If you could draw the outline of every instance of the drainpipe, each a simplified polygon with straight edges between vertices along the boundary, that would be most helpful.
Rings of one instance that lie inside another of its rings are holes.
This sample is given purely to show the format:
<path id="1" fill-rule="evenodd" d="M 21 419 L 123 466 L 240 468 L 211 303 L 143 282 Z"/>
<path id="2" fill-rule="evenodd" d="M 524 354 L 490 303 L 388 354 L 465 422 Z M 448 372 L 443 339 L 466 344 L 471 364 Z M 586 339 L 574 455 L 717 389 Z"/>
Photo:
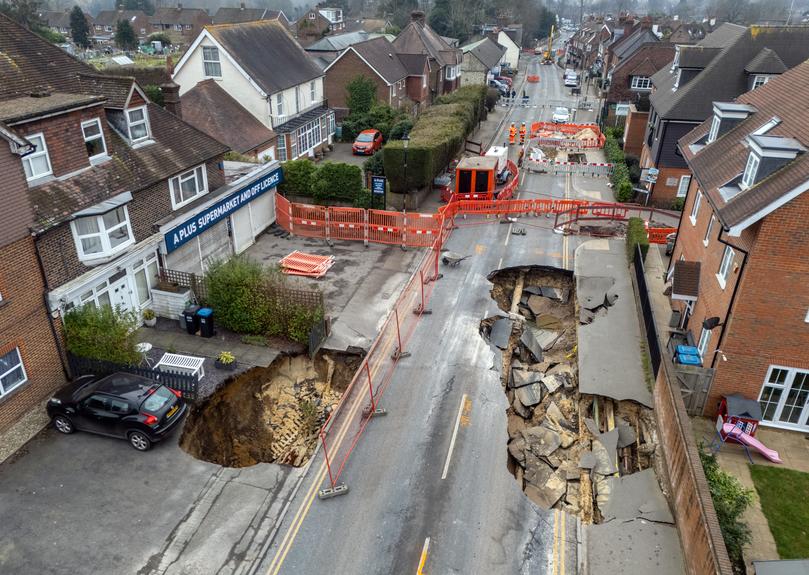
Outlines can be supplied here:
<path id="1" fill-rule="evenodd" d="M 738 276 L 732 293 L 730 302 L 723 322 L 722 322 L 720 334 L 716 349 L 722 349 L 724 342 L 724 338 L 728 323 L 735 301 L 742 278 L 743 273 L 749 256 L 749 252 L 723 239 L 722 235 L 726 230 L 723 226 L 720 230 L 718 241 L 724 245 L 741 252 L 744 256 L 740 266 Z M 719 354 L 714 353 L 711 363 L 711 369 L 715 367 Z"/>
<path id="2" fill-rule="evenodd" d="M 38 236 L 32 233 L 34 241 L 35 251 L 39 271 L 45 288 L 42 295 L 43 299 L 43 304 L 45 308 L 51 333 L 59 356 L 62 369 L 67 381 L 71 381 L 71 374 L 66 359 L 66 354 L 55 326 L 54 319 L 49 308 L 48 296 L 47 295 L 50 289 L 43 262 L 38 247 Z"/>

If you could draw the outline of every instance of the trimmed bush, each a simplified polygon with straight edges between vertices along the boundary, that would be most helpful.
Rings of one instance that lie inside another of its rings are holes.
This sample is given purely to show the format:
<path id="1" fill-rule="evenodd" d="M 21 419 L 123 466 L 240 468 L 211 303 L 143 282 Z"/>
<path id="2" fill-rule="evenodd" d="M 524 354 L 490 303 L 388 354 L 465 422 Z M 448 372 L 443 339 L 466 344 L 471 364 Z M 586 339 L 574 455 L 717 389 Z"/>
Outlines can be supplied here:
<path id="1" fill-rule="evenodd" d="M 271 306 L 265 291 L 266 274 L 262 265 L 244 257 L 234 257 L 228 260 L 216 261 L 211 264 L 206 274 L 208 293 L 208 304 L 215 310 L 217 322 L 226 328 L 240 334 L 263 335 L 267 333 L 267 325 L 270 319 Z"/>
<path id="2" fill-rule="evenodd" d="M 136 350 L 137 339 L 135 335 L 139 322 L 134 311 L 125 311 L 105 305 L 99 307 L 88 304 L 72 309 L 65 314 L 64 320 L 65 338 L 67 350 L 75 356 L 103 360 L 135 366 L 141 360 L 141 356 Z"/>
<path id="3" fill-rule="evenodd" d="M 283 181 L 279 187 L 279 191 L 284 195 L 289 194 L 305 196 L 312 196 L 312 179 L 318 167 L 311 161 L 305 158 L 285 162 L 282 166 L 284 176 Z"/>
<path id="4" fill-rule="evenodd" d="M 374 153 L 371 157 L 364 161 L 363 168 L 365 172 L 374 175 L 384 175 L 383 154 L 381 150 Z"/>
<path id="5" fill-rule="evenodd" d="M 684 196 L 680 198 L 675 198 L 671 203 L 671 208 L 672 210 L 682 212 L 684 206 L 685 200 Z"/>
<path id="6" fill-rule="evenodd" d="M 311 188 L 313 197 L 318 204 L 330 200 L 353 202 L 363 190 L 363 180 L 362 171 L 359 166 L 343 163 L 323 162 L 313 174 L 311 180 Z"/>
<path id="7" fill-rule="evenodd" d="M 634 196 L 634 194 L 630 171 L 622 148 L 619 142 L 617 134 L 623 134 L 622 129 L 608 128 L 605 133 L 606 135 L 604 149 L 607 161 L 613 164 L 613 172 L 611 176 L 611 181 L 616 199 L 618 202 L 629 202 Z M 638 168 L 638 181 L 640 175 Z"/>
<path id="8" fill-rule="evenodd" d="M 486 91 L 486 86 L 466 86 L 444 96 L 437 98 L 434 104 L 420 115 L 411 132 L 407 158 L 406 175 L 404 160 L 404 144 L 400 141 L 391 141 L 383 149 L 384 169 L 390 183 L 391 191 L 400 193 L 410 189 L 427 187 L 431 183 L 433 178 L 455 157 L 462 147 L 465 139 L 478 123 L 484 110 Z"/>
<path id="9" fill-rule="evenodd" d="M 628 220 L 626 235 L 626 243 L 627 255 L 629 262 L 633 262 L 636 254 L 636 246 L 640 246 L 643 259 L 645 260 L 646 254 L 648 253 L 649 245 L 648 235 L 646 230 L 645 223 L 641 218 L 633 217 Z"/>
<path id="10" fill-rule="evenodd" d="M 359 74 L 349 82 L 346 87 L 347 104 L 351 115 L 364 114 L 369 112 L 376 102 L 376 85 L 372 79 Z"/>
<path id="11" fill-rule="evenodd" d="M 409 118 L 405 118 L 396 122 L 390 132 L 389 138 L 392 140 L 401 140 L 404 135 L 409 133 L 412 129 L 414 125 L 413 119 Z"/>

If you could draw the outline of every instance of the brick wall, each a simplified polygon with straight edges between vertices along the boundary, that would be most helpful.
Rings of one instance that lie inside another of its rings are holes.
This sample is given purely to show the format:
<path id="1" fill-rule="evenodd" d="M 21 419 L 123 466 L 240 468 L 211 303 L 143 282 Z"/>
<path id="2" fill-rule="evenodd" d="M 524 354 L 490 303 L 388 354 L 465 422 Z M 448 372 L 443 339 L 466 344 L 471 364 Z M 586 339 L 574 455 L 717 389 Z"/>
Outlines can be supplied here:
<path id="1" fill-rule="evenodd" d="M 429 98 L 429 77 L 428 80 L 428 85 L 425 86 L 422 76 L 408 76 L 406 83 L 406 92 L 408 97 L 415 102 L 422 103 L 427 103 Z"/>
<path id="2" fill-rule="evenodd" d="M 649 113 L 645 112 L 637 111 L 634 105 L 630 108 L 630 112 L 626 119 L 624 135 L 624 150 L 625 154 L 640 156 L 642 151 L 645 132 L 648 121 Z"/>
<path id="3" fill-rule="evenodd" d="M 805 320 L 809 311 L 809 232 L 806 227 L 809 216 L 809 195 L 802 194 L 768 216 L 762 221 L 742 274 L 736 299 L 721 347 L 728 360 L 716 363 L 717 372 L 708 399 L 707 408 L 713 408 L 723 394 L 740 393 L 751 399 L 758 398 L 770 365 L 809 369 L 809 324 Z M 743 254 L 737 253 L 735 261 L 741 264 Z M 740 243 L 737 238 L 728 238 L 731 243 Z"/>
<path id="4" fill-rule="evenodd" d="M 0 197 L 4 207 L 0 211 L 0 245 L 12 242 L 29 235 L 29 226 L 33 220 L 33 213 L 25 192 L 27 185 L 20 157 L 11 153 L 9 145 L 4 141 L 0 146 L 0 174 L 2 174 L 2 186 L 0 186 Z"/>
<path id="5" fill-rule="evenodd" d="M 679 186 L 681 176 L 691 175 L 688 169 L 664 167 L 659 167 L 659 172 L 657 181 L 653 186 L 650 204 L 662 208 L 670 208 L 677 197 L 677 193 Z"/>
<path id="6" fill-rule="evenodd" d="M 327 71 L 324 82 L 324 91 L 330 107 L 334 109 L 348 109 L 347 100 L 346 85 L 358 76 L 363 76 L 373 81 L 376 88 L 376 98 L 379 103 L 390 104 L 390 89 L 386 82 L 363 62 L 353 51 L 349 50 Z"/>
<path id="7" fill-rule="evenodd" d="M 106 144 L 110 142 L 109 131 L 102 106 L 98 105 L 94 107 L 76 111 L 50 118 L 26 123 L 15 127 L 17 132 L 22 136 L 43 133 L 54 177 L 59 177 L 90 166 L 80 122 L 94 118 L 100 118 Z"/>
<path id="8" fill-rule="evenodd" d="M 18 346 L 28 381 L 0 399 L 0 432 L 4 431 L 19 418 L 66 382 L 59 355 L 49 324 L 47 313 L 43 301 L 44 286 L 37 263 L 33 240 L 29 235 L 15 242 L 0 248 L 0 286 L 3 300 L 0 304 L 0 356 Z"/>
<path id="9" fill-rule="evenodd" d="M 61 285 L 92 269 L 79 261 L 69 221 L 46 231 L 37 240 L 37 246 L 43 261 L 49 285 L 53 288 Z M 170 194 L 168 181 L 164 180 L 144 189 L 133 192 L 133 200 L 127 206 L 132 229 L 136 243 L 150 237 L 154 232 L 154 223 L 172 213 Z M 207 163 L 208 189 L 212 191 L 224 184 L 224 174 L 218 167 L 221 157 Z M 206 201 L 207 195 L 197 200 Z"/>

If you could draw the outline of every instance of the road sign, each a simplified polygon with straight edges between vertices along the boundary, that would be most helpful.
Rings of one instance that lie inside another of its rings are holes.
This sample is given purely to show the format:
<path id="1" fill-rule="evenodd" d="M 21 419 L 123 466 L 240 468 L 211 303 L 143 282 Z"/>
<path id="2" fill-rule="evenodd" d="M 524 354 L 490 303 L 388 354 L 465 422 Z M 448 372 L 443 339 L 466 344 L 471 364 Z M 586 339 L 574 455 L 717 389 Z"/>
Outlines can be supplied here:
<path id="1" fill-rule="evenodd" d="M 630 106 L 629 104 L 616 104 L 615 113 L 616 116 L 627 116 L 629 112 Z"/>
<path id="2" fill-rule="evenodd" d="M 372 194 L 377 195 L 384 195 L 386 190 L 386 178 L 383 176 L 371 176 L 371 188 Z"/>
<path id="3" fill-rule="evenodd" d="M 655 183 L 657 181 L 659 173 L 659 169 L 653 168 L 646 168 L 641 171 L 641 180 L 651 183 Z"/>

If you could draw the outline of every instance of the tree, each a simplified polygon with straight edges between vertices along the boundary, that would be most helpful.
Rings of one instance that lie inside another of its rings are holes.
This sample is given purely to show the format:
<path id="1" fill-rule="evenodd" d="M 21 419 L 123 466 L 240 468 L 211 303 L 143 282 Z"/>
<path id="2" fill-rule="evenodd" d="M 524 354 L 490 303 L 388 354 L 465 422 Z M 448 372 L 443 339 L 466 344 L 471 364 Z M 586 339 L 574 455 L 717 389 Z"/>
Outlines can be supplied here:
<path id="1" fill-rule="evenodd" d="M 90 46 L 89 35 L 89 27 L 85 15 L 79 6 L 77 5 L 73 7 L 70 13 L 70 22 L 71 36 L 74 43 L 81 48 L 87 48 Z"/>
<path id="2" fill-rule="evenodd" d="M 346 85 L 347 99 L 347 104 L 351 115 L 368 113 L 376 102 L 376 86 L 372 79 L 365 76 L 358 75 Z"/>
<path id="3" fill-rule="evenodd" d="M 48 28 L 40 16 L 40 0 L 0 0 L 0 12 L 5 14 L 26 28 L 35 32 L 39 31 Z"/>
<path id="4" fill-rule="evenodd" d="M 138 39 L 129 21 L 125 20 L 119 20 L 117 23 L 114 39 L 117 46 L 123 50 L 135 50 L 138 46 Z"/>
<path id="5" fill-rule="evenodd" d="M 151 0 L 124 0 L 123 5 L 124 10 L 140 10 L 144 12 L 149 15 L 154 15 L 154 6 Z"/>
<path id="6" fill-rule="evenodd" d="M 429 25 L 439 34 L 443 36 L 449 36 L 452 32 L 452 26 L 451 7 L 450 0 L 436 0 L 429 15 Z"/>
<path id="7" fill-rule="evenodd" d="M 418 0 L 383 0 L 379 3 L 378 16 L 389 18 L 393 24 L 401 29 L 409 22 L 411 12 L 419 9 L 419 4 Z"/>

